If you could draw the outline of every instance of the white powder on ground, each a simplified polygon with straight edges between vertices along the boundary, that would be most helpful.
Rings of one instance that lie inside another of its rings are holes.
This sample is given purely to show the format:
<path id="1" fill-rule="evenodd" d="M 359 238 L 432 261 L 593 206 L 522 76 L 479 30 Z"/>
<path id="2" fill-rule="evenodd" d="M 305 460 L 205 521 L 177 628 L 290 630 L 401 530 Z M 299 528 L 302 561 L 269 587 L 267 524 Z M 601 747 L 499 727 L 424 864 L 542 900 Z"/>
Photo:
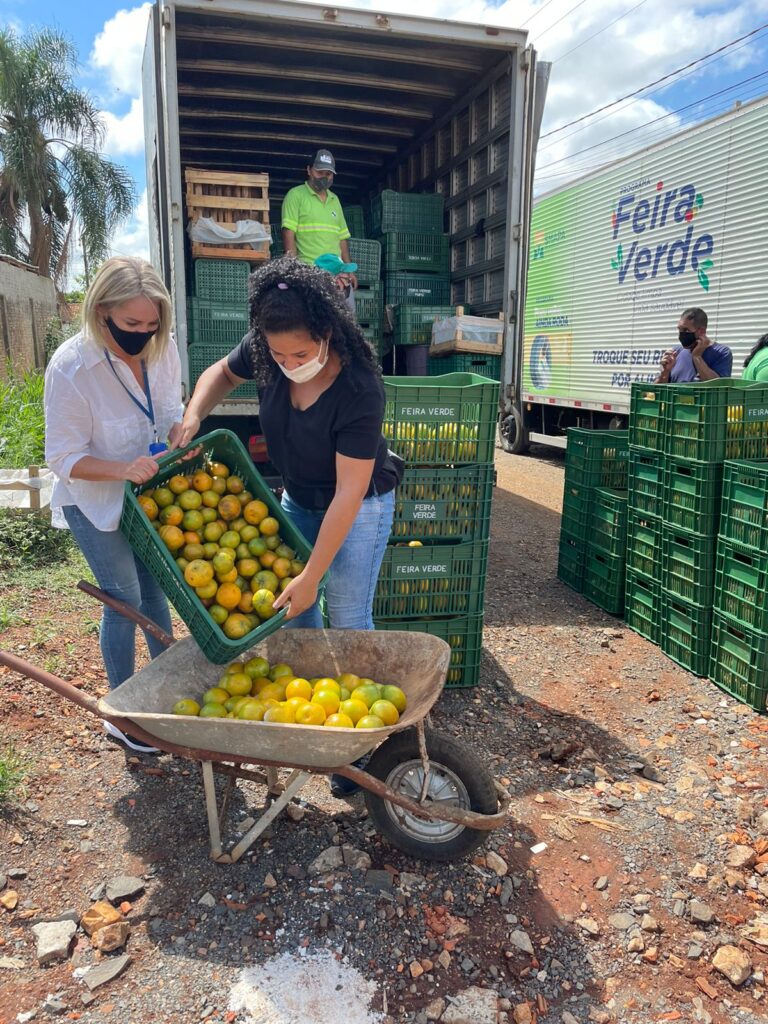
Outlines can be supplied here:
<path id="1" fill-rule="evenodd" d="M 230 996 L 229 1010 L 248 1014 L 247 1024 L 361 1024 L 380 1024 L 383 1016 L 369 1007 L 376 990 L 376 984 L 367 980 L 355 969 L 329 952 L 306 953 L 300 951 L 296 954 L 284 953 L 260 965 L 244 969 Z"/>

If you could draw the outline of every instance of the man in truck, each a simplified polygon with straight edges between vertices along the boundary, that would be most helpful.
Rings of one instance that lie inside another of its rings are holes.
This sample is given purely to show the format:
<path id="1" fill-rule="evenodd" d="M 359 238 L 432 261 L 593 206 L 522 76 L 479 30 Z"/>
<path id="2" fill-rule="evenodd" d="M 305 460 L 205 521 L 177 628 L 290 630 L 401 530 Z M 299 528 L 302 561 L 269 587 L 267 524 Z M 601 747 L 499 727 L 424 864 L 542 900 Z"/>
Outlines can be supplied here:
<path id="1" fill-rule="evenodd" d="M 319 257 L 330 254 L 339 257 L 345 265 L 350 263 L 348 239 L 350 234 L 338 196 L 330 190 L 336 170 L 334 157 L 328 149 L 318 149 L 307 166 L 307 180 L 289 191 L 285 196 L 282 207 L 282 231 L 285 254 L 299 257 L 303 262 L 314 264 Z M 349 288 L 350 294 L 357 285 L 357 280 L 353 272 L 337 275 L 337 284 L 342 291 Z"/>
<path id="2" fill-rule="evenodd" d="M 662 356 L 660 372 L 655 383 L 684 383 L 698 381 L 703 381 L 732 376 L 732 351 L 727 346 L 715 343 L 707 337 L 708 316 L 702 308 L 692 307 L 683 311 L 677 325 L 680 348 L 667 350 Z"/>

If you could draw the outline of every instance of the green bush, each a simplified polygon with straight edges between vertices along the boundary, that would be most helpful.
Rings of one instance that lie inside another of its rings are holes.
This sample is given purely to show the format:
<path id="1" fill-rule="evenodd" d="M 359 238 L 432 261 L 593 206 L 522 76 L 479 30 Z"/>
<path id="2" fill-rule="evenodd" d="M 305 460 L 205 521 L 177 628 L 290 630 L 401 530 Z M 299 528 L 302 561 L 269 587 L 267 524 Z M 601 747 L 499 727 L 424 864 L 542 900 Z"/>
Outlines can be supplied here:
<path id="1" fill-rule="evenodd" d="M 64 324 L 58 316 L 57 316 L 48 321 L 44 342 L 45 358 L 46 367 L 53 354 L 62 343 L 80 331 L 81 327 L 80 318 L 78 317 L 70 323 Z"/>
<path id="2" fill-rule="evenodd" d="M 0 569 L 39 568 L 66 560 L 73 548 L 73 542 L 69 530 L 56 529 L 51 526 L 50 513 L 0 509 Z"/>
<path id="3" fill-rule="evenodd" d="M 25 780 L 28 773 L 29 767 L 27 759 L 18 754 L 12 746 L 8 746 L 0 751 L 0 806 L 21 800 L 26 794 Z"/>
<path id="4" fill-rule="evenodd" d="M 44 460 L 45 434 L 43 403 L 44 377 L 41 371 L 33 370 L 20 377 L 12 375 L 5 381 L 0 380 L 0 467 L 11 469 L 43 464 Z"/>

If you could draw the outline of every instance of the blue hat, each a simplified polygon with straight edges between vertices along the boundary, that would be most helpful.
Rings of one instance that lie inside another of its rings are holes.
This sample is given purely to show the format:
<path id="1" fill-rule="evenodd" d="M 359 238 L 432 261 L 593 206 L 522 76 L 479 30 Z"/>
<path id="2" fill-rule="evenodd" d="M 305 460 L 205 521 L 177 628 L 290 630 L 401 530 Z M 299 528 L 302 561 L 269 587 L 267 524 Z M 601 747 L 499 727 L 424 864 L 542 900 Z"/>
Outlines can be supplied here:
<path id="1" fill-rule="evenodd" d="M 358 269 L 357 263 L 345 263 L 340 257 L 330 253 L 326 253 L 316 258 L 315 265 L 324 270 L 334 275 L 341 273 L 355 273 Z"/>

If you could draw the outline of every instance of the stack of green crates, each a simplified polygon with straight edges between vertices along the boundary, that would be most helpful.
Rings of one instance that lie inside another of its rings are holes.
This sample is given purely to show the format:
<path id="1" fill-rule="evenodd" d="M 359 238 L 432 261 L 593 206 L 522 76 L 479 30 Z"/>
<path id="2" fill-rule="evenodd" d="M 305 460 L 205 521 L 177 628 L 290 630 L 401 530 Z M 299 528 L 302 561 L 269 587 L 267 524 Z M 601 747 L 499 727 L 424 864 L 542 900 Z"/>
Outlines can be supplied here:
<path id="1" fill-rule="evenodd" d="M 223 259 L 199 258 L 194 261 L 194 295 L 188 299 L 188 350 L 190 385 L 192 391 L 203 371 L 224 357 L 237 346 L 249 329 L 248 285 L 250 268 L 248 261 Z M 232 398 L 253 400 L 257 398 L 256 382 L 247 382 L 233 391 Z"/>
<path id="2" fill-rule="evenodd" d="M 558 575 L 561 580 L 612 614 L 620 614 L 624 606 L 625 543 L 627 515 L 627 431 L 596 430 L 571 428 L 568 432 L 564 494 L 558 565 Z"/>
<path id="3" fill-rule="evenodd" d="M 720 526 L 715 565 L 713 618 L 710 677 L 720 687 L 757 710 L 765 712 L 768 698 L 768 461 L 725 461 L 723 469 L 723 489 Z"/>
<path id="4" fill-rule="evenodd" d="M 381 243 L 376 240 L 357 238 L 350 238 L 349 243 L 350 260 L 358 265 L 357 272 L 358 288 L 355 294 L 356 317 L 366 337 L 376 349 L 380 360 L 387 350 L 383 328 L 383 286 L 381 280 Z"/>
<path id="5" fill-rule="evenodd" d="M 447 640 L 452 650 L 447 687 L 471 687 L 478 682 L 481 656 L 484 594 L 488 552 L 494 470 L 493 464 L 498 396 L 498 384 L 479 375 L 456 373 L 438 377 L 384 377 L 386 401 L 383 431 L 390 447 L 406 461 L 405 479 L 397 490 L 393 531 L 378 581 L 374 604 L 376 629 L 423 631 Z"/>

